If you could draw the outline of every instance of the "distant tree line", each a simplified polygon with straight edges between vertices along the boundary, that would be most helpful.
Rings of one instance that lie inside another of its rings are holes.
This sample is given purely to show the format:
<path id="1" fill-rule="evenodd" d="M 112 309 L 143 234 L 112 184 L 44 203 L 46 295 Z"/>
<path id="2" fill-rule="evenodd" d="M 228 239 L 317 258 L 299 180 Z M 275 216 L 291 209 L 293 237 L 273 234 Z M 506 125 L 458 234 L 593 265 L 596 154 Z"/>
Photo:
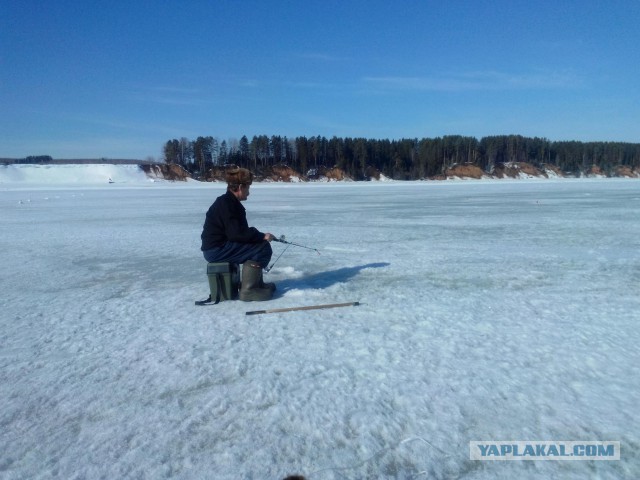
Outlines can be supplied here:
<path id="1" fill-rule="evenodd" d="M 13 161 L 13 163 L 20 164 L 47 164 L 53 161 L 52 157 L 48 155 L 37 155 L 35 156 L 28 156 L 22 159 L 17 159 Z"/>
<path id="2" fill-rule="evenodd" d="M 116 159 L 106 158 L 84 159 L 80 158 L 72 159 L 55 159 L 48 155 L 36 155 L 18 159 L 12 158 L 0 158 L 0 163 L 7 164 L 55 164 L 127 164 L 138 165 L 153 164 L 157 162 L 154 159 L 150 157 L 145 160 L 131 159 Z"/>
<path id="3" fill-rule="evenodd" d="M 215 166 L 234 164 L 257 171 L 276 164 L 285 164 L 303 174 L 321 167 L 338 167 L 354 179 L 365 179 L 367 169 L 374 168 L 388 177 L 399 179 L 417 179 L 437 176 L 456 164 L 475 164 L 490 174 L 496 165 L 512 162 L 526 162 L 538 167 L 549 164 L 571 174 L 578 174 L 596 166 L 607 173 L 619 165 L 640 167 L 640 144 L 617 142 L 550 141 L 544 138 L 529 138 L 518 135 L 490 136 L 478 140 L 473 137 L 451 135 L 435 138 L 388 140 L 380 139 L 324 137 L 320 136 L 290 138 L 261 135 L 220 141 L 213 136 L 199 137 L 194 141 L 186 138 L 168 140 L 163 148 L 165 162 L 178 164 L 196 176 Z"/>

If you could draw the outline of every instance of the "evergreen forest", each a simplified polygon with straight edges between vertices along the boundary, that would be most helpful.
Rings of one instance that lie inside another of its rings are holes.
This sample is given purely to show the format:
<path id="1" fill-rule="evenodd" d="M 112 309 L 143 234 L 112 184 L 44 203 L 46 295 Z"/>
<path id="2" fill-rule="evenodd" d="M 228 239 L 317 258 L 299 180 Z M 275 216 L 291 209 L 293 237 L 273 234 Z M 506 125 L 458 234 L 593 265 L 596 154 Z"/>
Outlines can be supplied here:
<path id="1" fill-rule="evenodd" d="M 283 164 L 304 175 L 311 175 L 320 168 L 339 168 L 355 180 L 368 178 L 366 172 L 372 168 L 388 177 L 396 179 L 422 179 L 438 176 L 455 165 L 473 164 L 490 174 L 496 166 L 512 162 L 526 162 L 538 168 L 548 165 L 558 168 L 567 175 L 580 175 L 595 166 L 608 175 L 617 165 L 640 169 L 640 143 L 605 142 L 553 141 L 543 138 L 515 135 L 489 136 L 479 140 L 473 137 L 453 135 L 434 138 L 390 140 L 386 139 L 346 138 L 316 136 L 292 138 L 261 135 L 220 141 L 213 136 L 199 137 L 195 140 L 185 138 L 168 140 L 162 149 L 165 163 L 178 164 L 196 177 L 217 166 L 233 164 L 257 171 Z"/>

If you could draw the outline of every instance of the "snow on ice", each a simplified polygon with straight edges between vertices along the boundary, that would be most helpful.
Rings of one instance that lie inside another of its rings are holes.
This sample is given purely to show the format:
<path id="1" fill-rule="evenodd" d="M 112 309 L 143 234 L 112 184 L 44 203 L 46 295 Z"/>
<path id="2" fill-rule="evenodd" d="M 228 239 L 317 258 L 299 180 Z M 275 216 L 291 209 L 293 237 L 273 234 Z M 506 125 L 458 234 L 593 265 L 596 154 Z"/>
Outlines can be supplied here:
<path id="1" fill-rule="evenodd" d="M 0 166 L 0 186 L 10 185 L 14 187 L 19 186 L 27 187 L 61 185 L 79 186 L 96 185 L 110 183 L 147 183 L 151 181 L 137 165 L 91 164 L 29 165 L 17 164 Z"/>
<path id="2" fill-rule="evenodd" d="M 206 209 L 223 188 L 221 184 L 115 184 L 26 188 L 22 182 L 0 184 L 2 318 L 0 327 L 0 476 L 4 479 L 86 478 L 279 479 L 296 472 L 310 479 L 417 478 L 636 478 L 640 473 L 640 420 L 636 410 L 640 393 L 640 299 L 640 183 L 636 180 L 572 180 L 254 185 L 246 205 L 251 224 L 301 244 L 319 248 L 321 255 L 291 246 L 265 278 L 278 284 L 277 298 L 267 303 L 226 302 L 205 308 L 193 304 L 208 295 L 204 261 L 199 253 L 199 237 Z M 470 440 L 620 440 L 621 461 L 535 462 L 481 462 L 468 460 Z M 353 308 L 245 316 L 248 310 L 359 301 Z M 274 244 L 274 260 L 285 245 Z"/>

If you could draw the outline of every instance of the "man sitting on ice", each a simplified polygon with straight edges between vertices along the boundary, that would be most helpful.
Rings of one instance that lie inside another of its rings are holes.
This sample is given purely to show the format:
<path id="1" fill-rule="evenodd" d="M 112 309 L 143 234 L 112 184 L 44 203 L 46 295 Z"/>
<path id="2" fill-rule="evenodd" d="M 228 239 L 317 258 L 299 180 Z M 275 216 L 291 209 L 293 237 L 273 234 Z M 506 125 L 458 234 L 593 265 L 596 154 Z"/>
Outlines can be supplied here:
<path id="1" fill-rule="evenodd" d="M 272 299 L 276 284 L 263 282 L 263 268 L 267 267 L 272 255 L 271 242 L 275 237 L 270 233 L 262 233 L 254 227 L 248 227 L 245 209 L 241 203 L 247 199 L 254 175 L 248 170 L 243 168 L 233 168 L 226 171 L 227 192 L 216 199 L 207 212 L 202 234 L 202 244 L 201 249 L 206 260 L 211 263 L 224 262 L 243 264 L 241 285 L 239 299 L 245 301 L 259 301 Z"/>

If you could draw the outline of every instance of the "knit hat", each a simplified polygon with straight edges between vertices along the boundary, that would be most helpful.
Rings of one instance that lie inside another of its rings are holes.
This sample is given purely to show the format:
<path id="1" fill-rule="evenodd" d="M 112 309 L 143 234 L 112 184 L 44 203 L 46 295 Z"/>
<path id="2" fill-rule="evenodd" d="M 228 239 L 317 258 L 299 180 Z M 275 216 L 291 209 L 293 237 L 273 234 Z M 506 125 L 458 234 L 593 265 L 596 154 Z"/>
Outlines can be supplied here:
<path id="1" fill-rule="evenodd" d="M 236 167 L 226 171 L 226 181 L 228 185 L 251 185 L 253 180 L 253 175 L 248 169 Z"/>

